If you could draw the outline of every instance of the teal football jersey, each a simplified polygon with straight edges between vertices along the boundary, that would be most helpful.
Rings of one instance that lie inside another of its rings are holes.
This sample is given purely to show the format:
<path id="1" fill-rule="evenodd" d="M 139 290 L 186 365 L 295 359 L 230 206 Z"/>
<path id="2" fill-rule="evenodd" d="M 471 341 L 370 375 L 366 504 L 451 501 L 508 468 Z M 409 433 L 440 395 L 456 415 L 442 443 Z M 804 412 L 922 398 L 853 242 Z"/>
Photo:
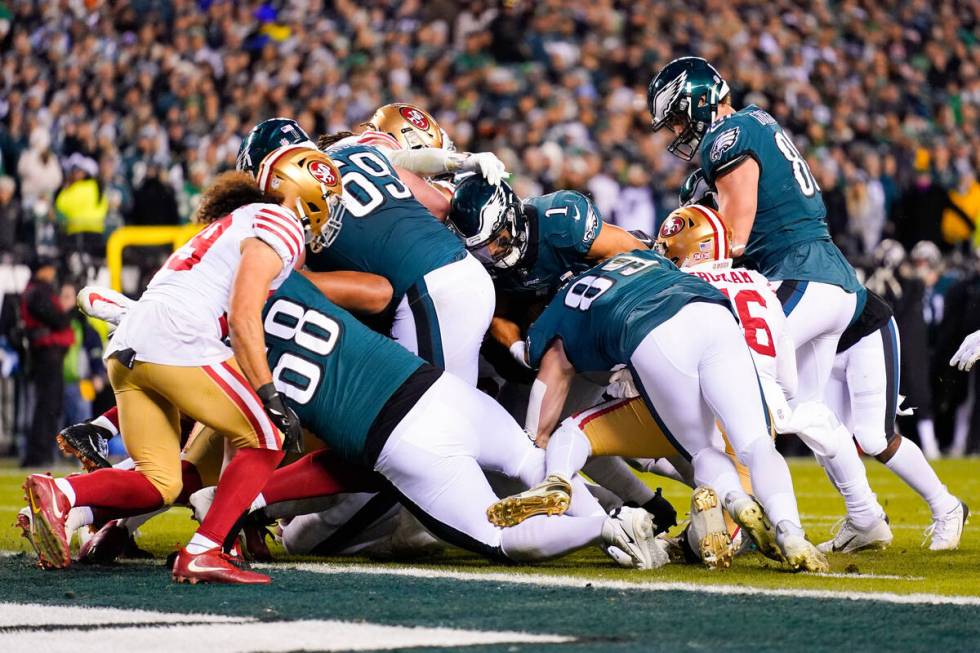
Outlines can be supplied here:
<path id="1" fill-rule="evenodd" d="M 388 400 L 417 369 L 423 365 L 423 361 L 395 342 L 370 330 L 349 313 L 330 301 L 310 282 L 298 272 L 293 272 L 265 304 L 263 316 L 268 361 L 277 389 L 286 396 L 288 404 L 298 415 L 302 425 L 347 459 L 367 464 L 375 462 L 365 459 L 365 445 L 370 427 Z"/>
<path id="2" fill-rule="evenodd" d="M 308 252 L 307 265 L 313 271 L 349 270 L 370 272 L 386 277 L 393 286 L 396 301 L 427 273 L 465 257 L 466 251 L 461 241 L 416 200 L 409 189 L 399 178 L 390 162 L 381 151 L 372 146 L 357 144 L 331 149 L 327 152 L 341 172 L 344 194 L 343 224 L 338 236 L 332 245 L 318 253 Z"/>
<path id="3" fill-rule="evenodd" d="M 805 159 L 772 116 L 755 105 L 749 106 L 712 125 L 700 146 L 701 161 L 706 180 L 714 188 L 717 179 L 748 156 L 755 160 L 760 169 L 756 218 L 744 253 L 766 277 L 775 280 L 795 279 L 831 283 L 854 293 L 861 288 L 852 268 L 831 240 L 825 221 L 826 211 L 819 187 Z"/>
<path id="4" fill-rule="evenodd" d="M 528 248 L 520 267 L 498 274 L 498 288 L 505 292 L 552 292 L 560 285 L 561 277 L 566 273 L 578 274 L 593 266 L 585 257 L 602 228 L 603 221 L 591 201 L 581 193 L 574 191 L 562 190 L 547 195 L 526 199 L 523 204 L 528 224 Z"/>
<path id="5" fill-rule="evenodd" d="M 539 366 L 542 356 L 555 338 L 561 338 L 568 359 L 579 372 L 608 370 L 617 365 L 629 363 L 632 353 L 651 330 L 669 319 L 691 301 L 709 301 L 730 308 L 728 301 L 718 290 L 695 276 L 682 272 L 669 261 L 651 250 L 636 250 L 617 256 L 588 270 L 565 285 L 528 330 L 528 357 L 533 368 Z"/>

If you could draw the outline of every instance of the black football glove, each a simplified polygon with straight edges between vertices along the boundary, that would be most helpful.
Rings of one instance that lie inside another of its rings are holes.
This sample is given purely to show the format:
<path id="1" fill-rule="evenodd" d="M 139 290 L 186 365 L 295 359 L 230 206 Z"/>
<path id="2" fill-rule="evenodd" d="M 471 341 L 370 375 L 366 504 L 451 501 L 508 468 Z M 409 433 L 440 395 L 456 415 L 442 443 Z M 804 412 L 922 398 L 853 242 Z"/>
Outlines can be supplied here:
<path id="1" fill-rule="evenodd" d="M 270 419 L 283 435 L 283 451 L 289 452 L 304 453 L 302 428 L 298 416 L 285 402 L 283 397 L 271 382 L 259 388 L 256 393 L 261 400 L 265 410 Z"/>

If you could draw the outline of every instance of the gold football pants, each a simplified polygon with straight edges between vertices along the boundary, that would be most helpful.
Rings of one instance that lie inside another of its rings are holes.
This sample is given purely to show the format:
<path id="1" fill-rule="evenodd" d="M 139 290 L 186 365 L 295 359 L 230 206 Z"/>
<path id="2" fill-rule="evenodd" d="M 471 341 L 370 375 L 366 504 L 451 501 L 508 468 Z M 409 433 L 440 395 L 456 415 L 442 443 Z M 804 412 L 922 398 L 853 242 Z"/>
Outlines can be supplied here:
<path id="1" fill-rule="evenodd" d="M 120 429 L 124 443 L 138 470 L 156 487 L 167 504 L 171 504 L 181 491 L 179 415 L 184 414 L 220 433 L 238 448 L 259 448 L 280 449 L 282 436 L 265 413 L 261 403 L 233 359 L 218 364 L 199 367 L 171 366 L 145 362 L 135 362 L 131 370 L 115 359 L 109 359 L 107 368 L 119 411 Z"/>

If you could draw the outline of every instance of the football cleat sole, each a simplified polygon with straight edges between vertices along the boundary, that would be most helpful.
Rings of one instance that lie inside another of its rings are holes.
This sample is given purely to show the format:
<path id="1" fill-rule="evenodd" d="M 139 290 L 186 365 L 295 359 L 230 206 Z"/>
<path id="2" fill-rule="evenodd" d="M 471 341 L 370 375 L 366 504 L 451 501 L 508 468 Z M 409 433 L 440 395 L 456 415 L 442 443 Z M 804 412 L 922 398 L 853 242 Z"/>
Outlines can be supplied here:
<path id="1" fill-rule="evenodd" d="M 740 501 L 733 507 L 732 518 L 752 540 L 761 553 L 772 560 L 783 562 L 784 560 L 782 553 L 777 543 L 775 530 L 762 508 L 754 498 Z"/>
<path id="2" fill-rule="evenodd" d="M 32 536 L 32 523 L 28 512 L 23 511 L 18 513 L 14 526 L 21 529 L 21 536 L 28 541 L 38 557 L 38 567 L 45 568 L 47 567 L 41 559 L 41 553 Z"/>
<path id="3" fill-rule="evenodd" d="M 23 486 L 24 497 L 31 511 L 31 538 L 39 557 L 40 566 L 46 569 L 65 568 L 70 565 L 71 559 L 67 541 L 58 536 L 56 531 L 49 521 L 45 512 L 38 507 L 39 503 L 38 493 L 30 476 Z"/>
<path id="4" fill-rule="evenodd" d="M 732 543 L 716 492 L 712 489 L 707 487 L 698 487 L 692 495 L 691 522 L 702 536 L 698 545 L 698 555 L 706 567 L 710 569 L 725 569 L 731 566 L 734 555 Z"/>
<path id="5" fill-rule="evenodd" d="M 491 505 L 487 510 L 487 518 L 494 525 L 501 528 L 514 526 L 533 516 L 542 515 L 561 515 L 567 510 L 570 504 L 571 484 L 560 476 L 550 475 L 546 480 L 522 493 L 505 498 Z"/>
<path id="6" fill-rule="evenodd" d="M 56 441 L 59 449 L 64 455 L 76 458 L 83 466 L 86 472 L 92 472 L 103 467 L 94 462 L 76 447 L 73 445 L 59 433 L 56 437 Z"/>

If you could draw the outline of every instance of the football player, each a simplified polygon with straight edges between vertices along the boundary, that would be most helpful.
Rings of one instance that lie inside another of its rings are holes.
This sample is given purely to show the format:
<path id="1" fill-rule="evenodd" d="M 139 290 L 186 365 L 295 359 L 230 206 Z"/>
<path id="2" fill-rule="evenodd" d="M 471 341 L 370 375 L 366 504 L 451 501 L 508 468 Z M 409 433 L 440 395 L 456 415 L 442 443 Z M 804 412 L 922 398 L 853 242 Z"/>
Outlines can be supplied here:
<path id="1" fill-rule="evenodd" d="M 598 261 L 645 246 L 637 236 L 604 221 L 590 200 L 577 191 L 563 190 L 522 201 L 505 181 L 494 185 L 475 174 L 461 180 L 456 186 L 447 224 L 492 274 L 497 295 L 497 306 L 490 330 L 496 342 L 509 351 L 521 366 L 525 365 L 523 331 L 559 286 L 563 275 L 582 272 Z M 590 460 L 587 471 L 589 476 L 627 501 L 643 506 L 655 516 L 658 531 L 675 524 L 675 511 L 667 501 L 640 482 L 624 462 L 617 458 L 605 457 Z M 593 405 L 602 393 L 603 386 L 579 378 L 567 411 Z M 492 356 L 493 345 L 485 347 L 486 355 Z"/>
<path id="2" fill-rule="evenodd" d="M 787 561 L 794 568 L 823 572 L 828 568 L 825 557 L 804 538 L 787 465 L 777 452 L 769 435 L 768 415 L 748 348 L 726 298 L 709 284 L 682 272 L 661 256 L 649 250 L 636 250 L 594 267 L 567 283 L 530 328 L 527 341 L 528 363 L 540 368 L 537 378 L 545 390 L 539 401 L 533 402 L 527 418 L 541 444 L 547 443 L 547 481 L 525 494 L 527 513 L 532 515 L 549 495 L 563 494 L 574 497 L 567 484 L 589 451 L 576 432 L 566 439 L 561 428 L 548 443 L 575 371 L 605 370 L 627 365 L 648 410 L 664 435 L 693 465 L 697 484 L 715 489 L 730 514 L 768 557 Z M 720 420 L 738 458 L 750 468 L 756 493 L 765 509 L 742 489 L 734 463 L 713 443 L 715 418 Z M 501 502 L 503 516 L 514 523 L 522 517 L 520 496 Z"/>
<path id="3" fill-rule="evenodd" d="M 775 284 L 786 318 L 786 331 L 796 348 L 798 388 L 789 405 L 822 400 L 841 334 L 861 314 L 867 296 L 854 271 L 829 236 L 825 220 L 826 210 L 817 183 L 808 165 L 787 134 L 768 113 L 753 104 L 737 111 L 732 106 L 728 83 L 705 59 L 685 57 L 670 62 L 653 78 L 648 89 L 648 105 L 655 131 L 669 129 L 676 135 L 667 150 L 686 161 L 699 154 L 705 182 L 715 191 L 720 213 L 732 234 L 732 252 Z M 859 481 L 867 474 L 854 448 L 841 442 L 836 456 L 817 456 L 844 497 L 856 528 L 869 532 L 887 529 L 884 516 L 866 483 Z"/>
<path id="4" fill-rule="evenodd" d="M 899 402 L 898 385 L 900 346 L 897 329 L 890 306 L 869 290 L 867 300 L 860 316 L 843 333 L 838 343 L 834 364 L 823 400 L 843 423 L 849 440 L 851 433 L 865 453 L 874 457 L 890 469 L 929 504 L 934 521 L 927 531 L 931 550 L 948 550 L 957 548 L 969 511 L 968 507 L 947 490 L 916 444 L 895 431 L 895 418 Z M 836 527 L 833 539 L 818 545 L 824 551 L 856 552 L 864 549 L 888 547 L 893 538 L 890 527 L 885 520 L 876 520 L 872 527 L 858 528 L 851 513 Z M 713 195 L 699 177 L 699 169 L 689 177 L 682 189 L 680 200 L 685 205 L 697 198 L 705 202 L 713 202 Z M 666 221 L 659 242 L 682 257 L 692 255 L 696 241 L 682 246 L 681 238 L 664 238 L 663 231 L 670 230 Z M 776 431 L 806 435 L 804 419 L 797 419 L 797 424 Z M 766 388 L 767 362 L 756 354 L 757 369 Z M 742 321 L 748 337 L 749 327 L 760 322 L 747 311 Z M 851 486 L 868 486 L 865 476 L 851 478 Z M 780 351 L 780 369 L 789 371 L 790 363 Z M 808 443 L 817 454 L 827 457 L 827 453 Z M 767 392 L 767 400 L 772 408 L 776 399 Z M 767 321 L 771 325 L 780 318 L 772 315 Z M 884 511 L 875 499 L 876 512 L 880 514 Z M 872 493 L 869 485 L 861 494 Z M 706 240 L 711 236 L 707 232 L 701 236 Z M 812 411 L 809 416 L 821 421 Z M 844 455 L 850 456 L 850 446 Z"/>
<path id="5" fill-rule="evenodd" d="M 349 270 L 375 273 L 385 277 L 394 287 L 392 336 L 409 350 L 437 367 L 444 369 L 475 386 L 477 381 L 479 349 L 492 317 L 494 306 L 493 283 L 480 262 L 468 253 L 459 240 L 426 210 L 402 181 L 384 152 L 372 145 L 362 143 L 360 136 L 345 136 L 330 146 L 328 152 L 340 169 L 345 192 L 343 213 L 346 222 L 333 246 L 310 254 L 306 263 L 314 271 Z"/>
<path id="6" fill-rule="evenodd" d="M 305 243 L 321 248 L 335 240 L 340 225 L 337 210 L 341 188 L 339 171 L 328 157 L 311 148 L 293 147 L 276 157 L 268 157 L 259 168 L 259 184 L 237 172 L 218 178 L 205 196 L 197 216 L 208 226 L 170 257 L 117 329 L 105 353 L 126 446 L 135 463 L 135 470 L 106 469 L 62 479 L 32 474 L 24 485 L 32 515 L 32 535 L 44 566 L 65 567 L 71 563 L 65 523 L 70 508 L 82 506 L 139 515 L 172 503 L 181 491 L 179 416 L 186 415 L 225 435 L 239 451 L 222 474 L 212 510 L 188 544 L 178 554 L 173 569 L 174 580 L 191 582 L 268 583 L 268 576 L 235 567 L 220 546 L 283 457 L 283 449 L 293 447 L 301 435 L 300 423 L 273 383 L 273 372 L 266 360 L 261 311 L 267 297 L 302 263 Z M 231 349 L 222 340 L 229 333 Z"/>
<path id="7" fill-rule="evenodd" d="M 651 567 L 652 522 L 645 511 L 625 508 L 612 518 L 601 512 L 580 516 L 543 517 L 526 521 L 519 530 L 497 528 L 486 520 L 486 510 L 496 499 L 484 475 L 484 469 L 517 479 L 527 487 L 543 479 L 544 453 L 534 447 L 517 424 L 495 401 L 465 382 L 429 364 L 383 336 L 372 331 L 328 299 L 299 274 L 293 274 L 270 299 L 264 312 L 268 361 L 276 384 L 305 425 L 343 459 L 374 470 L 385 479 L 402 502 L 431 532 L 446 541 L 496 560 L 527 561 L 553 557 L 591 544 L 617 548 L 633 567 Z M 589 495 L 582 482 L 576 482 L 577 494 Z M 570 514 L 581 514 L 574 505 Z"/>

